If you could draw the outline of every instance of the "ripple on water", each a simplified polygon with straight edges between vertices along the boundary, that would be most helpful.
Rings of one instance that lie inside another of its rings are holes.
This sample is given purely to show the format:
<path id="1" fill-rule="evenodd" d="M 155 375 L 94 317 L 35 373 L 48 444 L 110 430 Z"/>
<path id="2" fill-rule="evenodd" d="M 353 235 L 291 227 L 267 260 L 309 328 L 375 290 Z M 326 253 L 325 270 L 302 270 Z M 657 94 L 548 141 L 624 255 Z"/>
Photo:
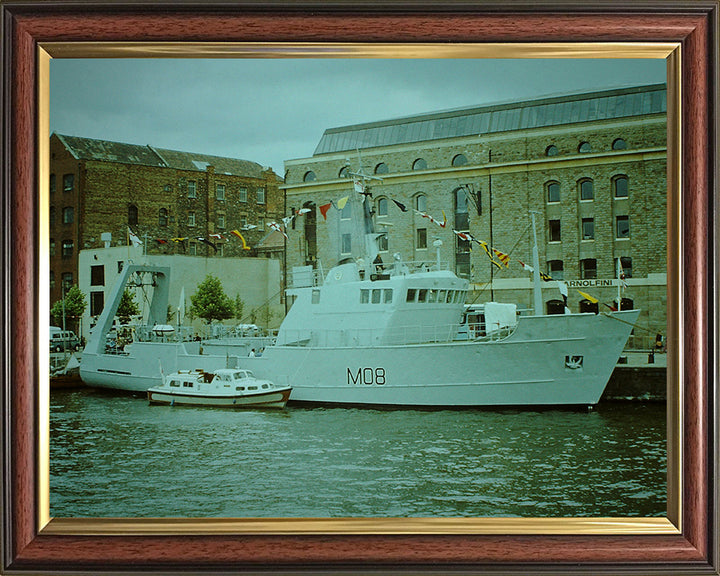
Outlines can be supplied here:
<path id="1" fill-rule="evenodd" d="M 144 398 L 85 391 L 53 391 L 51 401 L 50 484 L 52 516 L 204 517 L 343 517 L 622 516 L 656 516 L 666 514 L 666 453 L 665 408 L 657 404 L 611 404 L 590 414 L 561 411 L 384 411 L 331 408 L 290 408 L 285 411 L 238 411 L 150 406 Z"/>

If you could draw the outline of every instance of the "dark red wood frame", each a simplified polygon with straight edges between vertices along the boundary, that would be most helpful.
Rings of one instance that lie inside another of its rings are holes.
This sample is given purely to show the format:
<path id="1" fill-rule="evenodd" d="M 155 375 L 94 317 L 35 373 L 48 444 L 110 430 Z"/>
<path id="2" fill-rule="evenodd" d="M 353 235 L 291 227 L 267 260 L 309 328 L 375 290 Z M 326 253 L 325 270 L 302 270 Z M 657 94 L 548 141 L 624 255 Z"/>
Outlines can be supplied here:
<path id="1" fill-rule="evenodd" d="M 715 289 L 716 248 L 718 1 L 595 2 L 471 3 L 338 2 L 312 3 L 220 1 L 211 3 L 140 1 L 7 0 L 0 6 L 2 21 L 2 186 L 3 354 L 3 554 L 1 570 L 11 573 L 182 571 L 415 573 L 488 572 L 517 573 L 653 573 L 718 574 L 716 336 L 717 306 Z M 568 42 L 595 41 L 682 42 L 682 179 L 683 297 L 686 307 L 682 331 L 685 383 L 683 457 L 683 534 L 658 536 L 505 536 L 501 535 L 381 536 L 376 535 L 270 536 L 127 536 L 105 537 L 53 536 L 38 534 L 36 493 L 37 387 L 36 311 L 37 135 L 37 46 L 42 42 L 141 41 L 450 42 Z"/>

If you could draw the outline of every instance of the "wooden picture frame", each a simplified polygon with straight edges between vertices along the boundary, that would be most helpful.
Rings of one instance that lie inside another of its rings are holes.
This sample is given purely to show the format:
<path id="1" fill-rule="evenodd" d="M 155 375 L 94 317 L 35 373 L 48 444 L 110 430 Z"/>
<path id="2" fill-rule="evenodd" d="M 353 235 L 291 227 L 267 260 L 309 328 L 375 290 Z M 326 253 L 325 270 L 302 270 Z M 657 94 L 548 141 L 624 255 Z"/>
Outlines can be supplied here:
<path id="1" fill-rule="evenodd" d="M 657 573 L 718 574 L 718 463 L 716 238 L 718 154 L 717 145 L 718 1 L 601 2 L 591 5 L 561 1 L 532 3 L 461 3 L 264 2 L 220 1 L 210 2 L 9 0 L 2 3 L 2 195 L 5 225 L 2 245 L 3 271 L 3 570 L 11 574 L 122 571 L 284 573 L 295 572 L 470 573 Z M 120 522 L 50 522 L 41 486 L 49 471 L 41 455 L 48 440 L 43 423 L 48 404 L 38 333 L 46 312 L 39 305 L 38 226 L 45 215 L 38 194 L 49 144 L 45 140 L 47 113 L 41 105 L 49 57 L 102 56 L 109 45 L 130 55 L 195 54 L 199 48 L 217 57 L 233 55 L 228 43 L 297 43 L 316 46 L 344 42 L 391 45 L 486 43 L 513 43 L 533 51 L 533 44 L 568 46 L 579 43 L 620 43 L 640 49 L 659 42 L 669 47 L 671 76 L 679 81 L 668 85 L 669 101 L 677 104 L 677 114 L 670 126 L 671 142 L 668 152 L 668 179 L 678 202 L 669 202 L 668 233 L 681 239 L 669 259 L 669 277 L 677 278 L 678 289 L 669 294 L 669 333 L 679 336 L 668 370 L 682 394 L 670 408 L 678 434 L 669 441 L 669 459 L 681 463 L 670 479 L 668 519 L 624 524 L 609 518 L 574 524 L 571 519 L 534 526 L 521 519 L 506 519 L 464 527 L 445 521 L 419 523 L 347 521 L 301 522 L 271 521 L 247 522 L 240 528 L 232 521 Z"/>

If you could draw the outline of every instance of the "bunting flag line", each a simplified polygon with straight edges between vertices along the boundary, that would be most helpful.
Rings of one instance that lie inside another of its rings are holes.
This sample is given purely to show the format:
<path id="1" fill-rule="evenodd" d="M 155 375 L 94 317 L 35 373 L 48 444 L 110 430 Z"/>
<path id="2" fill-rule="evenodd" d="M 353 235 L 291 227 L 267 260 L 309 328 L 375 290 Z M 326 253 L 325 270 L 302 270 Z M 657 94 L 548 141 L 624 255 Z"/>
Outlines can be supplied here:
<path id="1" fill-rule="evenodd" d="M 499 261 L 507 268 L 509 267 L 509 262 L 510 258 L 509 255 L 505 254 L 494 248 L 492 248 L 493 253 L 497 256 Z"/>
<path id="2" fill-rule="evenodd" d="M 486 242 L 481 241 L 473 238 L 474 241 L 481 246 L 486 253 L 490 260 L 492 264 L 496 266 L 498 268 L 502 268 L 502 264 L 495 260 L 492 255 Z"/>
<path id="3" fill-rule="evenodd" d="M 186 237 L 174 237 L 176 238 L 171 238 L 171 242 L 172 241 L 176 243 L 183 243 L 189 239 Z"/>
<path id="4" fill-rule="evenodd" d="M 284 227 L 287 228 L 294 218 L 294 215 L 291 216 L 283 217 L 282 220 Z"/>
<path id="5" fill-rule="evenodd" d="M 285 238 L 286 239 L 288 239 L 288 236 L 279 224 L 275 222 L 271 222 L 267 224 L 271 229 L 281 233 Z"/>
<path id="6" fill-rule="evenodd" d="M 296 215 L 298 216 L 311 212 L 311 209 L 309 208 L 302 208 L 296 211 Z"/>
<path id="7" fill-rule="evenodd" d="M 204 237 L 196 237 L 196 240 L 205 244 L 211 247 L 217 252 L 217 245 L 212 242 L 208 239 Z"/>
<path id="8" fill-rule="evenodd" d="M 590 302 L 594 304 L 599 302 L 599 300 L 588 294 L 579 290 L 577 290 L 580 295 L 582 296 Z"/>
<path id="9" fill-rule="evenodd" d="M 355 192 L 362 194 L 364 194 L 365 190 L 362 182 L 358 179 L 354 179 L 353 184 Z"/>
<path id="10" fill-rule="evenodd" d="M 439 221 L 434 218 L 428 214 L 414 209 L 414 212 L 422 217 L 427 219 L 434 223 L 442 228 L 445 228 L 447 222 L 444 211 L 443 212 L 444 221 L 442 222 Z"/>
<path id="11" fill-rule="evenodd" d="M 210 234 L 209 237 L 220 241 L 226 241 L 226 239 L 223 235 L 218 233 L 213 233 L 215 234 Z"/>
<path id="12" fill-rule="evenodd" d="M 339 210 L 343 210 L 349 199 L 349 198 L 350 197 L 346 196 L 337 201 L 337 206 Z"/>
<path id="13" fill-rule="evenodd" d="M 319 210 L 325 221 L 326 219 L 327 221 L 327 213 L 332 206 L 332 202 L 329 203 L 321 206 L 319 206 Z"/>
<path id="14" fill-rule="evenodd" d="M 392 200 L 402 212 L 407 212 L 408 210 L 408 209 L 405 205 L 401 203 L 396 200 L 392 199 Z"/>
<path id="15" fill-rule="evenodd" d="M 128 227 L 128 237 L 133 246 L 138 247 L 136 246 L 141 246 L 143 243 L 136 234 L 134 234 L 132 230 Z"/>
<path id="16" fill-rule="evenodd" d="M 474 240 L 474 239 L 469 233 L 463 232 L 458 231 L 453 229 L 453 233 L 463 240 L 470 242 Z"/>
<path id="17" fill-rule="evenodd" d="M 242 244 L 242 249 L 244 250 L 248 250 L 252 249 L 248 245 L 245 239 L 241 233 L 237 230 L 232 230 L 231 233 L 241 240 Z"/>
<path id="18" fill-rule="evenodd" d="M 523 267 L 523 269 L 532 273 L 534 272 L 534 268 L 531 266 L 519 260 L 518 259 L 518 263 Z M 539 273 L 540 278 L 544 281 L 548 282 L 553 280 L 553 278 L 547 274 L 546 274 L 541 271 Z"/>
<path id="19" fill-rule="evenodd" d="M 167 240 L 158 238 L 156 238 L 155 241 L 160 245 L 168 244 Z"/>
<path id="20" fill-rule="evenodd" d="M 534 268 L 533 267 L 518 260 L 518 262 L 523 268 L 523 269 L 532 273 L 534 272 Z"/>

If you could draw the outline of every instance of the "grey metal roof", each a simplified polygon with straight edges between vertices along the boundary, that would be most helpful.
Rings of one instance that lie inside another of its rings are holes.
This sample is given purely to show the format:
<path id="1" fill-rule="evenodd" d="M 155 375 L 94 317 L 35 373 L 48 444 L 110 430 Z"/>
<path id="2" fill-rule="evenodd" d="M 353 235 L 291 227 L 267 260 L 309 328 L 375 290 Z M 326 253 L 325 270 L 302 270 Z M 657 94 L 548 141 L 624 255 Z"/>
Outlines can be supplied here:
<path id="1" fill-rule="evenodd" d="M 257 178 L 261 178 L 263 167 L 259 164 L 251 161 L 178 151 L 153 147 L 72 136 L 57 134 L 56 135 L 76 159 L 91 160 L 161 167 L 204 172 L 207 166 L 214 166 L 216 174 L 227 174 Z"/>
<path id="2" fill-rule="evenodd" d="M 374 147 L 526 129 L 652 114 L 666 113 L 667 109 L 667 95 L 665 83 L 645 86 L 555 97 L 504 104 L 498 104 L 432 113 L 364 124 L 326 129 L 313 155 Z"/>

